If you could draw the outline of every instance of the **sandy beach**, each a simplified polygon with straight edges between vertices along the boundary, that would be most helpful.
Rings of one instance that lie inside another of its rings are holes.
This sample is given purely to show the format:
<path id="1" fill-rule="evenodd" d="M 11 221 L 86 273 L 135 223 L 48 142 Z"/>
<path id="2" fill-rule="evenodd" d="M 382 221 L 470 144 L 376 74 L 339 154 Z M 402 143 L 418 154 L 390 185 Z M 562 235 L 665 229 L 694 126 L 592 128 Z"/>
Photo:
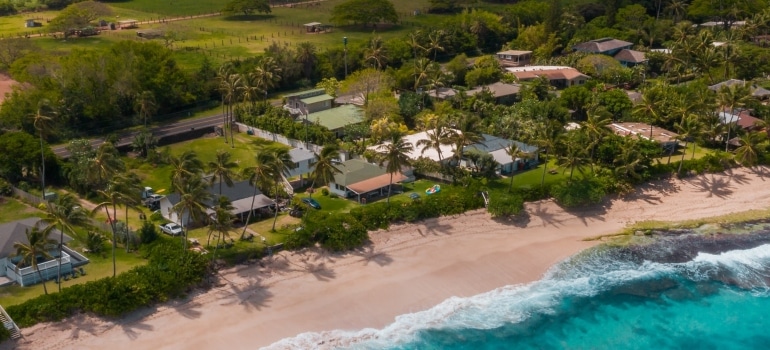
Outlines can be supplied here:
<path id="1" fill-rule="evenodd" d="M 258 264 L 220 271 L 219 286 L 184 300 L 137 312 L 116 322 L 82 315 L 57 323 L 37 325 L 23 330 L 24 339 L 0 345 L 4 349 L 254 349 L 305 332 L 381 328 L 393 322 L 396 316 L 427 309 L 452 296 L 467 297 L 507 285 L 532 282 L 540 278 L 550 266 L 584 249 L 599 243 L 585 238 L 615 233 L 632 223 L 647 220 L 675 221 L 711 217 L 737 212 L 770 207 L 770 169 L 760 168 L 755 170 L 741 169 L 727 173 L 661 181 L 639 188 L 635 193 L 592 208 L 567 212 L 549 200 L 526 204 L 527 216 L 515 222 L 492 220 L 483 209 L 457 216 L 428 220 L 414 225 L 398 225 L 386 230 L 371 233 L 372 244 L 352 253 L 333 255 L 310 249 L 298 252 L 283 252 Z M 329 347 L 327 342 L 315 348 Z"/>

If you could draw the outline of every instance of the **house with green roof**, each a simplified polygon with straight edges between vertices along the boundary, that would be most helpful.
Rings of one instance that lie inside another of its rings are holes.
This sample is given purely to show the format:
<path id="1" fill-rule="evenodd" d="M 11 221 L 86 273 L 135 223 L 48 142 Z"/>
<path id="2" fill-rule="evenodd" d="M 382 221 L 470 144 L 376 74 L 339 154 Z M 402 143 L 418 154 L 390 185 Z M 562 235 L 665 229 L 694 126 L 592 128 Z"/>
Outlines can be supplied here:
<path id="1" fill-rule="evenodd" d="M 368 163 L 364 160 L 358 159 L 351 159 L 336 165 L 342 173 L 335 174 L 334 180 L 329 183 L 329 191 L 345 198 L 354 198 L 360 203 L 365 203 L 367 198 L 373 198 L 385 196 L 387 193 L 388 187 L 391 183 L 391 174 L 386 171 L 384 167 Z M 407 176 L 400 172 L 392 174 L 392 183 L 395 184 L 409 179 Z"/>
<path id="2" fill-rule="evenodd" d="M 334 98 L 326 93 L 325 89 L 312 89 L 290 94 L 284 95 L 285 103 L 283 108 L 289 111 L 293 116 L 304 115 L 332 108 Z"/>
<path id="3" fill-rule="evenodd" d="M 307 121 L 300 119 L 303 122 L 314 123 L 325 127 L 334 133 L 337 138 L 341 138 L 344 134 L 344 127 L 348 125 L 362 123 L 364 120 L 363 110 L 354 105 L 349 104 L 313 113 L 307 114 Z"/>

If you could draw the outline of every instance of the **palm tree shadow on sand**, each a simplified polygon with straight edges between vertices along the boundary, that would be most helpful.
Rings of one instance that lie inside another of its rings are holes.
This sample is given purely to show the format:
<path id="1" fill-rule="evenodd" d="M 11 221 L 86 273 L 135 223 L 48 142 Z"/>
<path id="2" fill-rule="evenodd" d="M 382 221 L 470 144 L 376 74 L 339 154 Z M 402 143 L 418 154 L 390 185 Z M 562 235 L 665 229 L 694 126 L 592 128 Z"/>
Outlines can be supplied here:
<path id="1" fill-rule="evenodd" d="M 273 293 L 268 290 L 267 287 L 262 285 L 260 280 L 251 278 L 244 283 L 230 283 L 218 293 L 225 295 L 221 298 L 221 305 L 225 306 L 232 305 L 241 305 L 246 311 L 250 311 L 254 310 L 258 311 L 268 306 L 269 302 L 273 298 Z"/>
<path id="2" fill-rule="evenodd" d="M 691 180 L 687 180 L 687 182 L 700 192 L 706 193 L 706 198 L 715 197 L 725 199 L 731 196 L 733 193 L 731 182 L 731 178 L 727 177 L 717 177 L 712 174 L 708 176 L 702 176 L 696 179 Z"/>
<path id="3" fill-rule="evenodd" d="M 362 261 L 364 262 L 364 266 L 368 265 L 371 261 L 382 267 L 390 264 L 394 261 L 392 257 L 388 254 L 384 252 L 379 252 L 374 250 L 374 244 L 369 243 L 361 248 L 359 248 L 353 251 L 352 254 L 361 257 Z"/>

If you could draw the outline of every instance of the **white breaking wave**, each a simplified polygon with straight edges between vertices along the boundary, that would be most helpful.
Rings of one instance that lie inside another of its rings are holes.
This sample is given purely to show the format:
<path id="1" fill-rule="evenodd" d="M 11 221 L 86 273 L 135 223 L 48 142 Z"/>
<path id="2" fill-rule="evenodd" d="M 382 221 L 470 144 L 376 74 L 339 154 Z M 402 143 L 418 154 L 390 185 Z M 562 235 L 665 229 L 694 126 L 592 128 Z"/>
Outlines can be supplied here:
<path id="1" fill-rule="evenodd" d="M 295 337 L 283 339 L 263 349 L 379 349 L 392 347 L 412 341 L 419 331 L 433 329 L 493 329 L 507 324 L 522 322 L 534 314 L 551 314 L 555 312 L 554 308 L 566 297 L 590 297 L 630 282 L 650 281 L 669 276 L 683 276 L 696 281 L 704 281 L 721 273 L 731 275 L 754 286 L 766 287 L 765 280 L 770 263 L 770 243 L 751 249 L 730 251 L 719 254 L 700 253 L 690 262 L 674 264 L 664 264 L 646 261 L 640 264 L 602 259 L 588 268 L 589 274 L 584 270 L 575 278 L 555 278 L 553 273 L 547 273 L 544 279 L 529 284 L 508 286 L 467 298 L 452 297 L 428 310 L 398 316 L 392 324 L 382 329 L 369 328 L 358 331 L 332 331 L 303 333 Z M 570 274 L 558 274 L 566 277 Z"/>

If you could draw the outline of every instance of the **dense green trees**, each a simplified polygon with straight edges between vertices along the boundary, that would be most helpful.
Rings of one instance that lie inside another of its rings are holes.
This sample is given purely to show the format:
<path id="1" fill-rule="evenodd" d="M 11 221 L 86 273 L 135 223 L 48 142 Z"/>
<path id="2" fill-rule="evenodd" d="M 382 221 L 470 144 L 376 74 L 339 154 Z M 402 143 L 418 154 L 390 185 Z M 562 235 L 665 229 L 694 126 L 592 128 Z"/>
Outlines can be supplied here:
<path id="1" fill-rule="evenodd" d="M 362 24 L 365 26 L 381 22 L 394 23 L 398 21 L 398 17 L 394 5 L 388 0 L 348 0 L 332 8 L 331 21 L 339 25 L 344 25 L 351 21 L 355 24 Z"/>
<path id="2" fill-rule="evenodd" d="M 270 3 L 266 0 L 232 0 L 226 4 L 222 11 L 226 13 L 237 13 L 241 12 L 245 15 L 250 15 L 254 13 L 271 13 Z"/>

